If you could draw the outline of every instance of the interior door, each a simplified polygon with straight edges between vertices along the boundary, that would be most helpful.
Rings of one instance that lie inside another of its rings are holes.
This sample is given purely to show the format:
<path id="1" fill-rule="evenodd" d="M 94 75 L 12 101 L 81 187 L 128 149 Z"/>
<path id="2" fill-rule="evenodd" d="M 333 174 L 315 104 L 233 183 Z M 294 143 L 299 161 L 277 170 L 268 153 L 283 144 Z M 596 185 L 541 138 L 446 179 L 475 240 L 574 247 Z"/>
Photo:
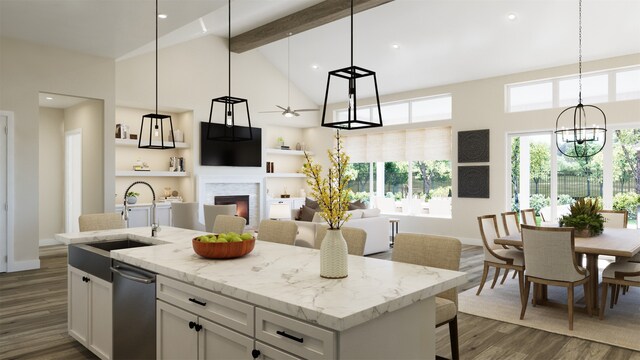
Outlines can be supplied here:
<path id="1" fill-rule="evenodd" d="M 0 116 L 0 194 L 0 272 L 7 272 L 7 262 L 6 258 L 7 252 L 8 226 L 8 209 L 7 196 L 8 174 L 8 139 L 7 135 L 8 117 L 2 113 Z"/>

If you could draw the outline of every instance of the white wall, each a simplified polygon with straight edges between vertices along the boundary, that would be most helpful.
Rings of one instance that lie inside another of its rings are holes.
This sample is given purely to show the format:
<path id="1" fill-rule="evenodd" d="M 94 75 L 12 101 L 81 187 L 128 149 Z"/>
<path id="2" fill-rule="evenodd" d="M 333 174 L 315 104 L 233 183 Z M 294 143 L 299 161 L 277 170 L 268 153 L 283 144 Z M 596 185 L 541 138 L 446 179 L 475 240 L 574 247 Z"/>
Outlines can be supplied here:
<path id="1" fill-rule="evenodd" d="M 227 95 L 227 40 L 212 36 L 207 36 L 160 50 L 159 55 L 159 109 L 185 109 L 193 111 L 193 126 L 191 134 L 185 134 L 192 140 L 194 175 L 260 175 L 265 173 L 266 156 L 263 156 L 263 166 L 259 168 L 205 167 L 199 165 L 199 122 L 208 122 L 211 102 L 212 98 Z M 286 76 L 273 67 L 256 49 L 240 54 L 232 54 L 232 96 L 248 99 L 251 114 L 252 126 L 267 128 L 277 114 L 263 114 L 259 112 L 274 110 L 276 104 L 286 105 L 287 87 Z M 154 80 L 154 52 L 133 58 L 119 61 L 116 65 L 116 93 L 118 105 L 139 108 L 153 108 L 155 103 Z M 297 99 L 295 106 L 305 108 L 318 106 L 292 87 L 292 99 Z M 278 136 L 266 130 L 263 134 L 263 147 L 272 146 Z M 244 125 L 242 119 L 240 125 Z"/>
<path id="2" fill-rule="evenodd" d="M 39 182 L 47 179 L 39 173 L 39 114 L 38 93 L 44 92 L 70 95 L 104 100 L 103 116 L 105 120 L 104 128 L 109 130 L 109 136 L 114 122 L 115 84 L 115 65 L 112 59 L 102 58 L 7 38 L 0 38 L 0 105 L 0 109 L 15 112 L 15 185 L 15 219 L 13 244 L 13 254 L 9 254 L 9 267 L 15 270 L 39 267 L 38 248 L 39 228 L 33 224 L 39 224 L 39 198 L 33 194 L 38 190 Z M 114 192 L 114 175 L 113 141 L 105 141 L 103 159 L 104 177 L 99 180 L 103 185 L 103 199 L 109 198 L 109 202 L 103 201 L 106 209 L 111 205 Z"/>
<path id="3" fill-rule="evenodd" d="M 513 113 L 505 113 L 504 90 L 505 84 L 576 74 L 577 65 L 564 66 L 431 88 L 395 94 L 381 97 L 381 103 L 447 93 L 451 93 L 453 97 L 453 118 L 448 121 L 433 122 L 425 126 L 451 125 L 453 133 L 453 180 L 452 219 L 401 217 L 400 231 L 428 233 L 458 237 L 466 243 L 481 244 L 476 216 L 488 214 L 498 214 L 507 210 L 509 185 L 506 172 L 508 160 L 507 145 L 507 133 L 547 130 L 554 130 L 555 121 L 561 109 L 552 109 Z M 457 198 L 457 131 L 490 129 L 490 199 Z M 599 105 L 607 115 L 608 125 L 640 123 L 640 99 L 603 104 Z M 583 63 L 583 71 L 587 72 L 640 64 L 640 54 L 631 55 Z M 317 135 L 318 130 L 307 130 L 307 138 L 314 139 L 314 149 L 331 147 L 331 138 Z M 362 105 L 371 104 L 373 100 L 361 101 Z M 390 126 L 370 131 L 385 131 Z M 335 104 L 330 110 L 335 110 Z"/>
<path id="4" fill-rule="evenodd" d="M 99 213 L 103 212 L 104 206 L 103 162 L 104 154 L 104 148 L 103 144 L 104 132 L 102 116 L 104 112 L 102 101 L 94 100 L 86 100 L 65 110 L 64 130 L 68 131 L 82 128 L 82 213 L 86 214 Z"/>
<path id="5" fill-rule="evenodd" d="M 47 181 L 40 181 L 38 186 L 39 204 L 39 240 L 53 239 L 53 234 L 64 232 L 64 110 L 60 109 L 41 107 L 39 113 L 40 120 L 39 131 L 39 174 L 46 174 Z"/>

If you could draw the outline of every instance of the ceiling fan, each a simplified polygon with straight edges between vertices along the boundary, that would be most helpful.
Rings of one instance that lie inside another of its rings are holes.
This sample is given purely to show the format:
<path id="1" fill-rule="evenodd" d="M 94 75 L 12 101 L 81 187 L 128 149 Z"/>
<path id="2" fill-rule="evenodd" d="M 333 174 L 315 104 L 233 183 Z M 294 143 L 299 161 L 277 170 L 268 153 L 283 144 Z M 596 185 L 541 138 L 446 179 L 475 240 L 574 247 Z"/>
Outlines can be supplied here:
<path id="1" fill-rule="evenodd" d="M 290 105 L 290 75 L 289 77 L 290 69 L 290 37 L 293 33 L 289 33 L 287 39 L 287 85 L 288 89 L 287 108 L 279 105 L 275 105 L 283 111 L 263 111 L 260 113 L 281 113 L 285 117 L 290 118 L 296 116 L 300 116 L 299 112 L 319 111 L 319 109 L 291 109 Z"/>

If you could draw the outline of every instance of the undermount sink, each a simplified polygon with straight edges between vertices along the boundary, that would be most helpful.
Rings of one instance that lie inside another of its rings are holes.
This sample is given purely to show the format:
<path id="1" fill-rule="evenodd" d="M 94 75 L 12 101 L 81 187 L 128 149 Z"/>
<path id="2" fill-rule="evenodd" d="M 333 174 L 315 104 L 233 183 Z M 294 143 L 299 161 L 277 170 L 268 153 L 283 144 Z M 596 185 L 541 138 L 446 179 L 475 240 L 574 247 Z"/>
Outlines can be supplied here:
<path id="1" fill-rule="evenodd" d="M 110 251 L 115 250 L 140 247 L 154 245 L 130 239 L 117 239 L 115 240 L 101 241 L 89 243 L 77 244 L 71 244 L 68 248 L 68 264 L 74 267 L 98 277 L 106 281 L 111 282 L 112 280 Z"/>
<path id="2" fill-rule="evenodd" d="M 128 240 L 119 240 L 100 242 L 88 243 L 84 245 L 86 245 L 107 251 L 122 249 L 133 248 L 152 245 L 151 244 L 140 242 L 135 240 L 131 240 L 127 239 Z"/>

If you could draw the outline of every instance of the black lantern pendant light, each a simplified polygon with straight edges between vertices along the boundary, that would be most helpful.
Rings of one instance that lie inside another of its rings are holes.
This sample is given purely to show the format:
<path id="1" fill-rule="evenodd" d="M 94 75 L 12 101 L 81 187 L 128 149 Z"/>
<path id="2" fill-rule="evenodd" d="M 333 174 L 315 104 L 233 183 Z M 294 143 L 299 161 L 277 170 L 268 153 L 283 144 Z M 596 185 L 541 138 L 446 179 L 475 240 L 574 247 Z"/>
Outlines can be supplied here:
<path id="1" fill-rule="evenodd" d="M 574 158 L 588 158 L 597 154 L 604 148 L 606 141 L 606 116 L 602 110 L 598 107 L 593 105 L 582 105 L 582 0 L 579 0 L 579 98 L 578 105 L 568 108 L 562 111 L 557 118 L 556 123 L 556 144 L 558 149 L 563 155 Z M 570 124 L 572 112 L 573 114 L 573 122 L 571 127 L 563 126 L 561 124 Z"/>
<path id="2" fill-rule="evenodd" d="M 158 113 L 158 0 L 156 0 L 155 23 L 156 26 L 155 31 L 155 87 L 155 113 L 143 115 L 140 130 L 138 148 L 157 149 L 171 149 L 175 148 L 175 139 L 173 129 L 172 120 L 170 115 L 163 115 Z M 165 143 L 164 136 L 164 124 L 167 119 L 170 127 L 169 139 L 171 139 L 171 143 Z M 142 140 L 143 140 L 145 124 L 148 121 L 149 126 L 148 135 L 148 143 L 146 140 L 144 146 Z M 153 142 L 154 137 L 159 141 Z"/>
<path id="3" fill-rule="evenodd" d="M 229 41 L 228 48 L 228 94 L 230 95 L 212 99 L 210 112 L 209 123 L 207 130 L 207 140 L 236 142 L 237 141 L 248 141 L 253 139 L 248 103 L 249 100 L 231 96 L 231 55 L 230 44 L 231 22 L 231 0 L 227 1 L 229 6 L 228 13 L 228 37 Z M 211 124 L 216 122 L 212 122 L 214 115 L 214 105 L 218 103 L 224 104 L 224 129 L 216 131 Z M 245 127 L 240 127 L 236 125 L 236 110 L 235 105 L 245 104 L 247 117 L 248 129 Z"/>
<path id="4" fill-rule="evenodd" d="M 375 72 L 353 65 L 353 0 L 351 0 L 351 14 L 350 18 L 351 24 L 351 66 L 345 68 L 329 71 L 322 118 L 322 126 L 348 130 L 378 127 L 382 126 L 382 118 L 376 76 Z M 347 80 L 348 95 L 347 110 L 347 116 L 346 120 L 339 120 L 331 122 L 326 122 L 326 112 L 330 85 L 332 76 Z M 377 105 L 378 121 L 371 119 L 359 119 L 357 113 L 357 81 L 368 77 L 372 77 L 374 86 Z"/>

